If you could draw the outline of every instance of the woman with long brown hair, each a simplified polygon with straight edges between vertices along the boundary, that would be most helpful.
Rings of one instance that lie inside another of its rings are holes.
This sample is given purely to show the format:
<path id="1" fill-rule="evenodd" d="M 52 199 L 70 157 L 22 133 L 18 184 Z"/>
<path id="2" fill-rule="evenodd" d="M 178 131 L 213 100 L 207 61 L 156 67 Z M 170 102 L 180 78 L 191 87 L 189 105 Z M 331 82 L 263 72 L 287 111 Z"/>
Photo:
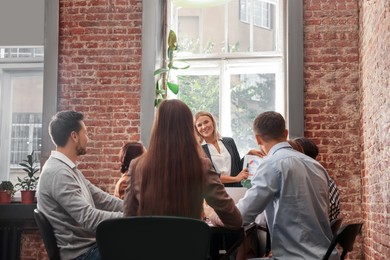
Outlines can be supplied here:
<path id="1" fill-rule="evenodd" d="M 141 155 L 145 152 L 145 149 L 141 142 L 128 142 L 123 145 L 120 151 L 119 156 L 121 164 L 120 173 L 121 171 L 121 177 L 116 184 L 115 188 L 114 195 L 115 196 L 121 199 L 125 198 L 124 197 L 124 192 L 127 186 L 128 179 L 129 177 L 127 173 L 128 173 L 129 166 L 132 160 Z"/>
<path id="2" fill-rule="evenodd" d="M 201 219 L 203 210 L 203 200 L 205 199 L 208 205 L 212 207 L 217 215 L 210 216 L 213 224 L 236 228 L 242 226 L 242 218 L 233 201 L 226 192 L 209 159 L 202 156 L 201 149 L 196 138 L 192 113 L 186 104 L 179 100 L 165 100 L 161 104 L 154 122 L 148 152 L 131 162 L 129 173 L 131 177 L 125 193 L 124 206 L 124 216 L 139 215 L 157 215 L 180 216 Z"/>

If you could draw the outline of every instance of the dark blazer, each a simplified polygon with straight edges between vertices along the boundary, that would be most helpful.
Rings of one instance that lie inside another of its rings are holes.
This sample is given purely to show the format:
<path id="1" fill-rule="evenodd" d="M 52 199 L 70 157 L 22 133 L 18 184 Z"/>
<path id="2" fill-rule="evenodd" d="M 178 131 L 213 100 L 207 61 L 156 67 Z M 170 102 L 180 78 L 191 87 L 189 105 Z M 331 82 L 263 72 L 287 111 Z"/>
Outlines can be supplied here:
<path id="1" fill-rule="evenodd" d="M 231 172 L 230 176 L 236 176 L 241 172 L 242 168 L 243 161 L 240 157 L 239 153 L 233 138 L 227 137 L 222 137 L 222 142 L 229 153 L 231 157 Z M 211 161 L 213 163 L 207 143 L 201 146 L 207 156 Z M 225 183 L 224 185 L 227 187 L 242 187 L 241 182 L 236 182 L 238 183 Z"/>

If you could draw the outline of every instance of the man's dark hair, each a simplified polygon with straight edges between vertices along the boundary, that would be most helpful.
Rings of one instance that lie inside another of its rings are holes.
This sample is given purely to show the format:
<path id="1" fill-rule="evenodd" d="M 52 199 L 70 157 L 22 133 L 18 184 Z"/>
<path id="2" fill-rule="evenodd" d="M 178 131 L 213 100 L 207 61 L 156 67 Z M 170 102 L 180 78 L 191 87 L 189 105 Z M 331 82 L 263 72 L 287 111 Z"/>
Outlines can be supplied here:
<path id="1" fill-rule="evenodd" d="M 254 122 L 253 127 L 255 134 L 260 135 L 261 138 L 266 141 L 275 140 L 277 140 L 284 137 L 284 134 L 286 129 L 285 125 L 285 121 L 283 117 L 280 113 L 273 111 L 267 111 L 257 116 Z"/>
<path id="2" fill-rule="evenodd" d="M 66 144 L 71 133 L 74 131 L 78 133 L 82 127 L 80 123 L 84 118 L 83 114 L 79 112 L 68 110 L 70 111 L 61 111 L 57 113 L 52 119 L 49 124 L 49 133 L 54 144 L 60 147 L 64 147 Z"/>
<path id="3" fill-rule="evenodd" d="M 304 151 L 304 154 L 314 159 L 318 156 L 319 152 L 319 150 L 317 146 L 311 139 L 304 137 L 300 137 L 293 139 L 299 144 L 300 144 Z"/>

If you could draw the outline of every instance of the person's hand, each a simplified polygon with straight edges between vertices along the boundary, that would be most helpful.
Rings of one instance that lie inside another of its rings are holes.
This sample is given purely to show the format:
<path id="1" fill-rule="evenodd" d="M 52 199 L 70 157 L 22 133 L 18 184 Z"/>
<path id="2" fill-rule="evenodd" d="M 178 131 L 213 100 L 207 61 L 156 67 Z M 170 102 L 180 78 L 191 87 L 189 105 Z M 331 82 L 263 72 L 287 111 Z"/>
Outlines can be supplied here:
<path id="1" fill-rule="evenodd" d="M 204 201 L 203 206 L 203 211 L 202 215 L 203 219 L 207 221 L 214 212 L 215 212 L 213 208 L 208 205 L 206 201 Z"/>
<path id="2" fill-rule="evenodd" d="M 236 177 L 238 181 L 241 181 L 248 178 L 249 177 L 249 173 L 247 168 L 246 168 L 242 170 Z"/>
<path id="3" fill-rule="evenodd" d="M 250 155 L 255 155 L 261 157 L 267 156 L 266 155 L 266 153 L 264 151 L 260 150 L 250 149 L 252 150 L 249 150 L 247 154 Z"/>

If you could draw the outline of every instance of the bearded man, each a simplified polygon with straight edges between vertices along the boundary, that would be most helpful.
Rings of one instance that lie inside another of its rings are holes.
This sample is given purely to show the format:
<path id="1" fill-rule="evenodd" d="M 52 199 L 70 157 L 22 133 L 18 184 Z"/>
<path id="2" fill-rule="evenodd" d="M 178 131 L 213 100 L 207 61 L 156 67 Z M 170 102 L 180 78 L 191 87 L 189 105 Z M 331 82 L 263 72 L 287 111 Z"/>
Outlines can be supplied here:
<path id="1" fill-rule="evenodd" d="M 95 234 L 97 226 L 101 221 L 111 218 L 123 217 L 123 201 L 107 193 L 95 186 L 83 176 L 83 175 L 77 168 L 77 160 L 79 156 L 86 154 L 86 148 L 88 140 L 87 130 L 83 121 L 84 117 L 81 113 L 74 111 L 61 111 L 56 114 L 49 123 L 49 133 L 53 142 L 56 147 L 42 169 L 37 191 L 37 207 L 47 218 L 53 228 L 57 244 L 59 248 L 61 259 L 90 259 L 95 260 L 100 259 L 100 255 L 96 245 Z"/>

